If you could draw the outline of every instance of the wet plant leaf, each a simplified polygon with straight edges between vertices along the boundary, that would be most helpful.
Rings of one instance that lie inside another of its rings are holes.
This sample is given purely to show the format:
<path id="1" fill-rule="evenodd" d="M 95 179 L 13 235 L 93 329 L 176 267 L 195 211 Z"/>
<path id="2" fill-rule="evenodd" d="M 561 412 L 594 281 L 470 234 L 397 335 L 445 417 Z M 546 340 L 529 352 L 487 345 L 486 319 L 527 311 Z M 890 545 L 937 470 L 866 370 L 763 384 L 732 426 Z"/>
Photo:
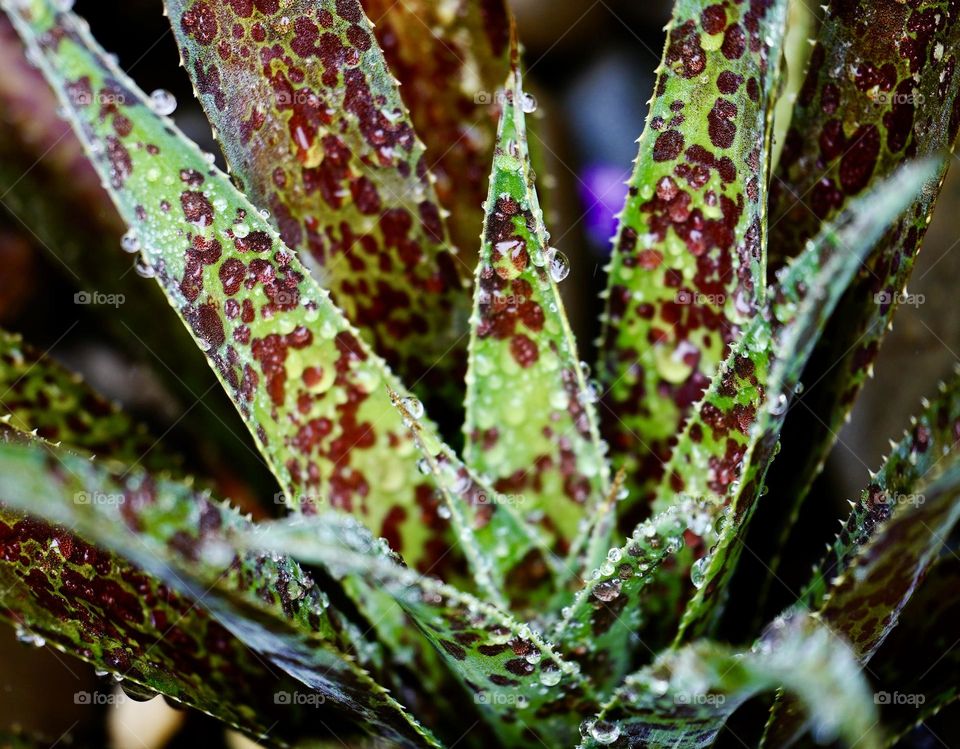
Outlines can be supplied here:
<path id="1" fill-rule="evenodd" d="M 851 643 L 860 662 L 867 664 L 897 624 L 901 613 L 960 516 L 956 500 L 958 425 L 960 421 L 960 375 L 943 387 L 937 399 L 929 405 L 896 446 L 855 505 L 824 560 L 815 568 L 813 578 L 802 593 L 800 605 L 818 612 L 820 618 Z M 800 722 L 795 705 L 788 700 L 776 706 L 767 729 L 773 747 L 797 731 Z"/>
<path id="2" fill-rule="evenodd" d="M 958 635 L 956 623 L 960 614 L 960 561 L 949 547 L 928 573 L 900 614 L 897 625 L 877 651 L 869 666 L 881 704 L 882 721 L 893 740 L 898 739 L 920 722 L 934 715 L 960 697 L 956 677 L 957 670 L 960 666 L 960 650 L 956 646 Z"/>
<path id="3" fill-rule="evenodd" d="M 237 407 L 280 484 L 283 500 L 304 512 L 316 511 L 319 503 L 356 514 L 403 553 L 408 562 L 426 569 L 441 562 L 455 569 L 458 555 L 450 552 L 452 536 L 444 519 L 437 516 L 432 486 L 416 467 L 416 448 L 386 389 L 406 393 L 381 360 L 372 352 L 260 214 L 169 121 L 150 111 L 148 100 L 93 41 L 75 15 L 58 12 L 48 0 L 32 0 L 27 6 L 5 7 L 54 88 L 141 248 L 141 263 L 150 270 L 186 324 Z M 85 102 L 107 101 L 105 112 Z"/>
<path id="4" fill-rule="evenodd" d="M 503 742 L 509 746 L 525 746 L 532 740 L 569 742 L 575 734 L 580 714 L 598 704 L 576 664 L 563 659 L 557 650 L 533 626 L 516 621 L 509 613 L 431 578 L 399 565 L 382 542 L 373 540 L 368 531 L 351 519 L 332 516 L 257 525 L 246 538 L 251 547 L 282 552 L 305 562 L 324 565 L 335 575 L 365 576 L 371 586 L 385 589 L 416 623 L 422 633 L 441 654 L 484 713 Z"/>
<path id="5" fill-rule="evenodd" d="M 306 691 L 343 710 L 368 731 L 406 747 L 440 746 L 357 663 L 369 654 L 354 647 L 359 639 L 330 607 L 327 598 L 298 566 L 280 555 L 235 554 L 229 536 L 246 532 L 253 525 L 230 508 L 182 484 L 124 468 L 122 464 L 102 465 L 50 446 L 0 444 L 0 498 L 10 508 L 41 516 L 46 521 L 68 527 L 84 538 L 127 559 L 180 594 L 195 601 L 239 641 L 301 684 Z M 75 501 L 82 495 L 120 497 L 120 510 L 115 503 Z"/>
<path id="6" fill-rule="evenodd" d="M 771 297 L 773 334 L 772 363 L 749 429 L 748 442 L 733 467 L 736 471 L 726 484 L 724 502 L 731 507 L 731 519 L 715 537 L 704 540 L 707 552 L 698 589 L 686 608 L 677 639 L 697 637 L 709 628 L 723 604 L 722 595 L 737 563 L 745 534 L 759 497 L 763 495 L 766 473 L 778 449 L 779 435 L 805 365 L 830 316 L 870 249 L 912 200 L 936 175 L 941 166 L 940 160 L 927 160 L 906 166 L 889 179 L 857 200 L 833 225 L 826 226 L 793 265 L 783 271 Z M 711 475 L 709 469 L 690 473 L 702 480 Z M 725 372 L 736 371 L 735 363 L 729 362 Z M 686 428 L 694 429 L 698 420 L 694 417 Z M 725 423 L 720 423 L 720 433 L 731 428 Z M 701 407 L 696 415 L 702 419 L 705 408 Z M 710 394 L 703 403 L 710 403 Z M 665 480 L 671 480 L 672 470 Z"/>
<path id="7" fill-rule="evenodd" d="M 868 186 L 890 175 L 898 165 L 915 158 L 936 155 L 953 148 L 960 123 L 957 106 L 960 77 L 955 74 L 960 36 L 960 12 L 948 2 L 921 2 L 908 6 L 889 0 L 880 2 L 830 3 L 814 49 L 807 78 L 796 104 L 781 163 L 771 191 L 771 263 L 777 265 L 797 253 L 823 220 L 829 220 Z M 779 554 L 805 496 L 823 464 L 871 371 L 879 348 L 900 304 L 918 304 L 919 298 L 908 293 L 907 286 L 941 187 L 930 184 L 882 239 L 838 307 L 803 377 L 810 385 L 802 395 L 806 408 L 798 409 L 784 430 L 783 447 L 790 460 L 771 470 L 771 491 L 790 500 L 783 507 L 771 508 L 761 515 L 765 534 L 752 547 L 777 572 Z M 950 161 L 945 161 L 939 175 L 941 182 Z"/>
<path id="8" fill-rule="evenodd" d="M 425 394 L 451 388 L 463 363 L 468 298 L 460 280 L 460 264 L 446 242 L 446 232 L 423 150 L 359 0 L 292 1 L 283 4 L 197 0 L 167 0 L 166 6 L 186 66 L 207 116 L 216 128 L 230 168 L 254 205 L 269 212 L 283 239 L 375 349 L 408 381 L 422 385 Z"/>
<path id="9" fill-rule="evenodd" d="M 271 696 L 293 688 L 291 680 L 260 658 L 205 613 L 175 591 L 120 558 L 93 547 L 64 528 L 45 524 L 0 504 L 0 615 L 14 623 L 26 643 L 49 645 L 122 677 L 126 685 L 138 685 L 214 716 L 254 737 L 271 733 L 278 741 L 310 733 L 309 711 L 301 705 L 282 705 Z M 179 457 L 171 455 L 140 425 L 88 388 L 78 377 L 34 351 L 13 334 L 0 334 L 0 404 L 6 412 L 0 420 L 3 442 L 31 443 L 39 451 L 42 439 L 62 441 L 65 451 L 76 450 L 89 459 L 87 451 L 136 465 L 180 473 Z M 107 492 L 79 492 L 71 498 L 74 503 L 108 503 L 116 513 L 124 498 Z"/>
<path id="10" fill-rule="evenodd" d="M 609 491 L 609 476 L 599 437 L 594 388 L 587 380 L 557 285 L 570 272 L 565 256 L 550 246 L 530 164 L 524 108 L 526 102 L 517 61 L 502 93 L 502 114 L 488 196 L 481 254 L 477 269 L 468 373 L 465 462 L 481 475 L 488 477 L 496 493 L 489 501 L 510 504 L 526 517 L 534 517 L 558 555 L 567 554 L 581 532 L 584 518 L 592 514 Z"/>
<path id="11" fill-rule="evenodd" d="M 900 614 L 960 518 L 960 468 L 954 455 L 952 460 L 942 476 L 928 483 L 922 483 L 916 487 L 921 501 L 902 502 L 891 517 L 858 552 L 845 572 L 833 580 L 817 615 L 836 634 L 850 642 L 853 653 L 862 663 L 867 663 L 897 623 Z M 783 746 L 797 733 L 800 722 L 795 705 L 788 700 L 775 706 L 765 736 L 766 746 Z"/>
<path id="12" fill-rule="evenodd" d="M 787 3 L 783 1 L 727 5 L 681 0 L 675 5 L 654 95 L 616 239 L 610 269 L 599 376 L 605 390 L 603 416 L 613 455 L 627 468 L 631 496 L 623 506 L 628 528 L 642 514 L 670 453 L 669 440 L 675 437 L 740 331 L 762 305 L 764 292 L 766 178 L 769 170 L 772 92 L 777 88 Z"/>
<path id="13" fill-rule="evenodd" d="M 876 748 L 881 745 L 876 724 L 876 710 L 869 687 L 847 646 L 813 618 L 799 616 L 774 622 L 751 649 L 741 654 L 721 645 L 702 641 L 663 654 L 650 666 L 630 676 L 597 717 L 584 723 L 582 749 L 604 747 L 710 747 L 728 718 L 751 697 L 783 686 L 800 697 L 811 713 L 820 738 L 827 740 L 840 736 L 851 745 Z"/>
<path id="14" fill-rule="evenodd" d="M 504 0 L 457 0 L 440 4 L 429 0 L 362 0 L 363 7 L 374 24 L 374 32 L 392 70 L 401 83 L 401 95 L 417 131 L 427 145 L 426 158 L 431 172 L 436 178 L 436 189 L 441 203 L 450 213 L 447 223 L 453 240 L 470 269 L 476 264 L 477 228 L 483 221 L 482 203 L 487 193 L 487 181 L 497 128 L 497 93 L 508 74 L 510 62 L 510 16 Z"/>

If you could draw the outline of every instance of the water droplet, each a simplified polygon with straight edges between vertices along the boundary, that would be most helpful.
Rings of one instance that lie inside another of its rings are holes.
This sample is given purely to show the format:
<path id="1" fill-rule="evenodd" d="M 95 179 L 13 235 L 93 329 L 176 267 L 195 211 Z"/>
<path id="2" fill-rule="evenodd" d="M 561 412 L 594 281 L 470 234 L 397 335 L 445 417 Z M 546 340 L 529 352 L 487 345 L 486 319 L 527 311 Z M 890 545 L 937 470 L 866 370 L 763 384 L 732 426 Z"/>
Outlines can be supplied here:
<path id="1" fill-rule="evenodd" d="M 616 563 L 620 561 L 622 557 L 622 552 L 620 548 L 614 547 L 609 550 L 607 556 L 607 560 L 613 563 Z"/>
<path id="2" fill-rule="evenodd" d="M 25 628 L 18 626 L 16 630 L 16 637 L 17 641 L 25 645 L 38 648 L 44 647 L 46 643 L 45 639 L 41 636 L 32 632 Z"/>
<path id="3" fill-rule="evenodd" d="M 557 685 L 561 679 L 561 673 L 559 668 L 553 663 L 546 663 L 541 669 L 539 677 L 540 683 L 545 686 L 550 687 Z"/>
<path id="4" fill-rule="evenodd" d="M 209 152 L 205 152 L 203 155 L 204 159 L 211 165 L 215 164 L 216 159 L 215 155 Z"/>
<path id="5" fill-rule="evenodd" d="M 405 397 L 400 400 L 403 407 L 413 418 L 418 419 L 423 418 L 425 410 L 423 404 L 417 399 L 413 397 Z"/>
<path id="6" fill-rule="evenodd" d="M 136 273 L 143 278 L 151 278 L 155 277 L 155 268 L 147 261 L 143 255 L 139 255 L 136 260 L 134 268 Z"/>
<path id="7" fill-rule="evenodd" d="M 245 238 L 249 235 L 250 227 L 245 223 L 241 222 L 234 225 L 232 228 L 233 233 L 236 238 L 241 239 Z"/>
<path id="8" fill-rule="evenodd" d="M 177 101 L 173 94 L 164 89 L 156 89 L 150 95 L 150 105 L 152 110 L 157 114 L 163 116 L 169 116 L 177 109 Z"/>
<path id="9" fill-rule="evenodd" d="M 449 520 L 451 516 L 451 511 L 448 505 L 444 504 L 440 504 L 437 508 L 437 515 L 441 518 L 445 520 Z"/>
<path id="10" fill-rule="evenodd" d="M 569 275 L 570 269 L 570 265 L 566 256 L 561 252 L 553 248 L 547 249 L 547 265 L 550 276 L 555 283 L 560 283 Z"/>
<path id="11" fill-rule="evenodd" d="M 536 112 L 538 104 L 535 98 L 526 92 L 522 93 L 520 102 L 522 111 L 526 114 L 532 114 Z"/>
<path id="12" fill-rule="evenodd" d="M 690 576 L 693 584 L 695 588 L 700 589 L 704 585 L 706 578 L 706 572 L 710 562 L 710 556 L 704 556 L 696 561 L 692 566 Z"/>
<path id="13" fill-rule="evenodd" d="M 124 252 L 132 254 L 139 252 L 140 248 L 140 241 L 135 229 L 129 229 L 123 236 L 121 239 L 121 246 Z"/>
<path id="14" fill-rule="evenodd" d="M 542 655 L 539 651 L 535 650 L 525 656 L 525 660 L 529 663 L 535 665 L 539 663 L 542 659 Z"/>
<path id="15" fill-rule="evenodd" d="M 425 475 L 432 473 L 432 468 L 429 459 L 423 458 L 418 459 L 417 466 L 420 472 Z"/>
<path id="16" fill-rule="evenodd" d="M 590 734 L 594 740 L 603 745 L 609 745 L 615 743 L 620 736 L 620 729 L 618 725 L 608 721 L 596 720 L 590 728 Z"/>
<path id="17" fill-rule="evenodd" d="M 795 395 L 800 396 L 804 391 L 804 384 L 798 381 L 794 389 Z"/>
<path id="18" fill-rule="evenodd" d="M 614 600 L 620 595 L 621 589 L 621 583 L 619 579 L 614 579 L 597 584 L 593 591 L 593 595 L 599 600 L 605 602 L 609 602 Z"/>
<path id="19" fill-rule="evenodd" d="M 788 400 L 785 394 L 781 393 L 778 396 L 775 402 L 770 405 L 769 411 L 774 416 L 781 416 L 786 413 L 788 406 Z"/>

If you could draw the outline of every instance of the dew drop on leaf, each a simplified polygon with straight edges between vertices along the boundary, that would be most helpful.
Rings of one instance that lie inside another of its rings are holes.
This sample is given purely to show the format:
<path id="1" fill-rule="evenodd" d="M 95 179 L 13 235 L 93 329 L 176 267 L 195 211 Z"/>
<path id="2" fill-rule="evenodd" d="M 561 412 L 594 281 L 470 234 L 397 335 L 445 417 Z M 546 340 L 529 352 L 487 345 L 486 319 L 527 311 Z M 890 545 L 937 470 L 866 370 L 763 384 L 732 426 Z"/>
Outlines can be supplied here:
<path id="1" fill-rule="evenodd" d="M 138 275 L 144 278 L 151 278 L 155 277 L 155 268 L 145 259 L 143 255 L 137 257 L 134 268 Z"/>
<path id="2" fill-rule="evenodd" d="M 691 581 L 695 588 L 700 589 L 704 584 L 706 577 L 706 572 L 710 562 L 710 556 L 704 556 L 696 561 L 692 566 L 690 575 Z"/>
<path id="3" fill-rule="evenodd" d="M 173 94 L 164 89 L 156 89 L 150 95 L 150 107 L 157 115 L 166 116 L 173 114 L 177 107 L 177 101 Z"/>
<path id="4" fill-rule="evenodd" d="M 566 256 L 561 252 L 553 248 L 547 249 L 547 265 L 550 276 L 555 283 L 561 282 L 569 275 L 570 269 L 570 265 Z"/>
<path id="5" fill-rule="evenodd" d="M 418 419 L 423 418 L 425 411 L 423 404 L 417 399 L 413 397 L 404 397 L 401 401 L 403 407 L 413 418 Z"/>
<path id="6" fill-rule="evenodd" d="M 129 229 L 123 236 L 121 239 L 121 246 L 124 251 L 131 254 L 137 253 L 140 249 L 140 242 L 137 234 L 134 229 Z"/>
<path id="7" fill-rule="evenodd" d="M 561 679 L 561 673 L 559 668 L 555 665 L 551 663 L 547 663 L 541 669 L 539 679 L 541 684 L 545 686 L 550 687 L 557 685 Z"/>
<path id="8" fill-rule="evenodd" d="M 595 741 L 602 745 L 609 745 L 615 743 L 620 736 L 620 729 L 618 725 L 614 723 L 602 720 L 596 720 L 590 727 L 590 734 Z"/>
<path id="9" fill-rule="evenodd" d="M 594 589 L 593 594 L 599 601 L 608 602 L 615 600 L 620 595 L 621 589 L 621 584 L 618 578 L 600 583 Z"/>

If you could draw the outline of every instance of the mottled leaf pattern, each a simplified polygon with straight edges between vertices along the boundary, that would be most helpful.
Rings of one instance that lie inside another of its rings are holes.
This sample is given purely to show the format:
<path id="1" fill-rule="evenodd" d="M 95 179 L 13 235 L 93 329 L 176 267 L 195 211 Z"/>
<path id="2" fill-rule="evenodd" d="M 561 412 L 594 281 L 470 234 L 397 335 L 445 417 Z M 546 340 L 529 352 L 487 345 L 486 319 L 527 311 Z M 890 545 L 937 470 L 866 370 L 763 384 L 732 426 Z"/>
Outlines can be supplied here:
<path id="1" fill-rule="evenodd" d="M 367 531 L 353 521 L 332 516 L 304 521 L 259 525 L 247 539 L 254 547 L 279 551 L 307 562 L 324 564 L 337 574 L 360 574 L 388 591 L 413 619 L 425 636 L 438 649 L 481 707 L 492 716 L 495 729 L 504 741 L 514 746 L 536 740 L 570 742 L 577 729 L 578 715 L 598 704 L 576 664 L 563 660 L 545 638 L 529 625 L 519 623 L 506 612 L 463 593 L 432 578 L 419 575 L 393 561 L 381 543 L 373 540 Z"/>
<path id="2" fill-rule="evenodd" d="M 780 274 L 780 281 L 771 298 L 774 334 L 773 363 L 750 433 L 749 443 L 738 465 L 737 481 L 729 501 L 732 511 L 731 521 L 724 526 L 713 545 L 707 542 L 708 554 L 699 588 L 685 611 L 677 640 L 698 636 L 708 629 L 721 607 L 723 597 L 715 594 L 725 590 L 738 560 L 743 540 L 758 499 L 762 494 L 767 470 L 777 451 L 780 432 L 805 364 L 839 298 L 872 247 L 889 225 L 935 177 L 942 163 L 938 160 L 925 160 L 904 167 L 888 180 L 858 199 L 831 225 L 826 226 L 795 263 Z M 798 270 L 809 263 L 807 273 Z"/>
<path id="3" fill-rule="evenodd" d="M 402 84 L 401 93 L 417 132 L 427 146 L 426 156 L 441 204 L 451 213 L 447 222 L 453 241 L 472 270 L 477 254 L 477 230 L 483 219 L 482 203 L 487 191 L 487 181 L 497 128 L 495 109 L 499 103 L 496 94 L 508 74 L 510 61 L 510 16 L 504 0 L 456 0 L 440 3 L 430 0 L 361 0 L 392 71 Z"/>
<path id="4" fill-rule="evenodd" d="M 640 512 L 670 453 L 669 443 L 708 384 L 742 325 L 755 314 L 765 291 L 764 225 L 770 132 L 769 101 L 777 83 L 787 3 L 781 0 L 729 3 L 680 0 L 676 3 L 652 103 L 612 256 L 599 374 L 605 391 L 603 419 L 614 456 L 627 467 L 631 496 L 621 510 Z"/>
<path id="5" fill-rule="evenodd" d="M 377 351 L 408 381 L 422 383 L 427 394 L 452 386 L 462 362 L 468 299 L 460 281 L 458 261 L 446 245 L 446 231 L 420 142 L 358 0 L 270 2 L 218 0 L 167 0 L 168 12 L 187 67 L 208 117 L 217 129 L 229 164 L 254 205 L 269 212 L 286 245 L 299 253 L 300 258 Z"/>
<path id="6" fill-rule="evenodd" d="M 234 511 L 181 484 L 117 466 L 109 468 L 52 447 L 0 444 L 0 499 L 15 510 L 41 514 L 45 519 L 72 528 L 81 536 L 124 557 L 181 594 L 198 602 L 228 631 L 269 662 L 332 704 L 339 706 L 370 731 L 405 747 L 439 746 L 354 660 L 366 654 L 353 649 L 355 638 L 330 606 L 326 597 L 296 565 L 280 555 L 235 554 L 228 538 L 249 531 L 251 524 Z M 76 497 L 84 495 L 118 497 L 118 502 L 77 502 Z"/>
<path id="7" fill-rule="evenodd" d="M 389 397 L 386 386 L 403 393 L 403 388 L 369 349 L 262 216 L 169 122 L 152 114 L 144 97 L 91 39 L 72 14 L 57 12 L 48 0 L 35 0 L 10 14 L 18 28 L 33 49 L 108 185 L 124 219 L 132 226 L 142 250 L 142 258 L 188 325 L 243 417 L 279 481 L 288 503 L 308 513 L 322 503 L 362 516 L 370 527 L 390 540 L 409 562 L 427 569 L 441 561 L 455 566 L 446 520 L 438 516 L 432 486 L 416 467 L 416 447 Z M 108 101 L 103 111 L 87 102 Z"/>
<path id="8" fill-rule="evenodd" d="M 950 2 L 899 3 L 892 0 L 877 2 L 830 3 L 812 55 L 812 64 L 795 108 L 782 159 L 771 189 L 771 263 L 778 264 L 797 253 L 823 220 L 829 220 L 869 184 L 890 175 L 897 166 L 909 159 L 937 154 L 953 148 L 960 122 L 960 77 L 955 72 L 960 31 L 960 11 Z M 876 247 L 857 280 L 845 294 L 804 376 L 811 386 L 802 395 L 806 408 L 798 409 L 784 431 L 783 445 L 792 460 L 771 471 L 771 491 L 790 499 L 777 512 L 786 532 L 866 381 L 885 334 L 904 294 L 940 190 L 931 184 Z M 780 536 L 767 530 L 771 557 Z M 944 163 L 940 176 L 945 174 L 949 161 Z M 768 528 L 778 521 L 771 516 Z"/>
<path id="9" fill-rule="evenodd" d="M 487 212 L 477 278 L 468 374 L 465 461 L 480 474 L 489 477 L 497 494 L 490 500 L 513 505 L 552 538 L 555 553 L 565 554 L 581 529 L 582 519 L 593 512 L 609 490 L 608 468 L 601 449 L 594 403 L 596 397 L 585 377 L 557 284 L 568 271 L 565 258 L 550 247 L 530 165 L 524 110 L 526 99 L 517 65 L 509 77 L 502 100 L 503 110 L 486 204 Z"/>
<path id="10" fill-rule="evenodd" d="M 960 471 L 954 455 L 950 467 L 942 477 L 930 483 L 917 486 L 919 501 L 901 502 L 890 519 L 857 554 L 847 571 L 831 582 L 830 590 L 816 616 L 850 644 L 855 656 L 863 663 L 868 662 L 898 621 L 899 615 L 960 518 Z M 796 706 L 788 701 L 775 707 L 765 738 L 767 746 L 783 746 L 797 731 L 798 718 Z"/>
<path id="11" fill-rule="evenodd" d="M 845 643 L 813 619 L 799 616 L 774 622 L 751 650 L 742 654 L 712 643 L 697 643 L 664 653 L 650 667 L 630 676 L 598 716 L 584 723 L 582 749 L 595 749 L 606 746 L 623 749 L 683 747 L 694 749 L 711 746 L 727 719 L 752 696 L 784 686 L 800 698 L 816 718 L 820 737 L 828 739 L 840 736 L 851 745 L 875 749 L 881 745 L 876 725 L 876 709 L 868 686 Z"/>

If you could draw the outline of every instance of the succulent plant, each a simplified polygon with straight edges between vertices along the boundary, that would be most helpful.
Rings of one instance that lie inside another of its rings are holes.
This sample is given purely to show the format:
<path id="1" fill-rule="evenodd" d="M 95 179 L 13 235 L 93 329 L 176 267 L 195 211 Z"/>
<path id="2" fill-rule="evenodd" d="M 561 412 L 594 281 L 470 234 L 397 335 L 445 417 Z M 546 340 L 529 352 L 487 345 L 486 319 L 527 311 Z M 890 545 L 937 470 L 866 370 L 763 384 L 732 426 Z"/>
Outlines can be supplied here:
<path id="1" fill-rule="evenodd" d="M 186 455 L 14 333 L 0 334 L 0 609 L 26 642 L 54 647 L 113 675 L 127 690 L 204 712 L 265 746 L 386 745 L 408 747 L 705 747 L 743 730 L 742 744 L 776 747 L 835 739 L 855 747 L 883 747 L 956 698 L 956 560 L 947 542 L 960 516 L 960 378 L 942 386 L 878 468 L 796 602 L 767 621 L 764 591 L 776 577 L 774 557 L 730 606 L 755 534 L 787 538 L 888 329 L 932 213 L 960 122 L 960 9 L 945 0 L 830 0 L 801 78 L 786 40 L 788 0 L 677 0 L 609 265 L 597 367 L 583 363 L 561 297 L 571 263 L 551 242 L 536 188 L 521 51 L 508 9 L 499 1 L 165 0 L 183 63 L 222 146 L 230 177 L 172 124 L 169 93 L 143 94 L 63 0 L 0 0 L 6 76 L 41 85 L 20 55 L 43 73 L 70 128 L 8 103 L 9 111 L 49 138 L 55 189 L 83 195 L 94 207 L 81 232 L 41 188 L 19 206 L 82 285 L 128 294 L 113 334 L 145 342 L 162 374 L 208 405 Z M 242 422 L 276 485 L 243 483 L 249 458 L 229 432 Z M 904 651 L 918 640 L 945 651 L 930 679 Z M 789 73 L 801 82 L 787 127 L 773 118 Z M 138 274 L 111 245 L 121 219 Z M 253 498 L 254 516 L 231 504 L 228 491 Z M 907 710 L 880 688 L 912 694 L 917 710 Z M 16 169 L 16 149 L 4 145 L 0 175 Z M 240 417 L 215 399 L 217 380 Z M 10 733 L 9 745 L 41 745 Z"/>

